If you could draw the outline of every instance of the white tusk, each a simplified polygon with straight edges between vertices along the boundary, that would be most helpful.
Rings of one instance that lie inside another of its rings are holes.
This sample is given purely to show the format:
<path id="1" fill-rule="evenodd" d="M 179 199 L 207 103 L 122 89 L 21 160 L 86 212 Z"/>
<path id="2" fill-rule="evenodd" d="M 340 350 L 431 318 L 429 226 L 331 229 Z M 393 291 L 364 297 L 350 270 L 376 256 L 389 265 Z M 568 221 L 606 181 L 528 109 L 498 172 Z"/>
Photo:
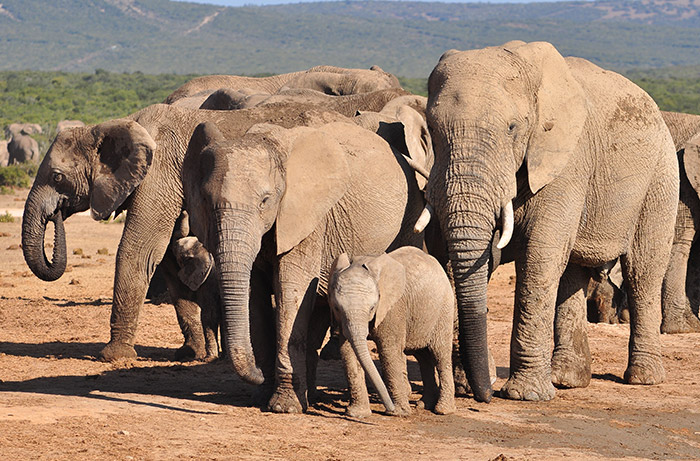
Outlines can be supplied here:
<path id="1" fill-rule="evenodd" d="M 404 159 L 407 161 L 408 165 L 412 168 L 419 174 L 425 178 L 426 180 L 429 179 L 429 171 L 424 167 L 410 157 L 405 155 L 403 155 Z"/>
<path id="2" fill-rule="evenodd" d="M 499 249 L 503 249 L 509 242 L 511 238 L 513 233 L 514 225 L 513 206 L 512 201 L 509 201 L 503 208 L 501 212 L 502 226 L 502 230 L 500 239 L 496 246 Z"/>
<path id="3" fill-rule="evenodd" d="M 432 206 L 430 204 L 426 204 L 423 210 L 414 227 L 414 233 L 421 233 L 426 228 L 430 221 L 432 216 L 433 210 Z"/>

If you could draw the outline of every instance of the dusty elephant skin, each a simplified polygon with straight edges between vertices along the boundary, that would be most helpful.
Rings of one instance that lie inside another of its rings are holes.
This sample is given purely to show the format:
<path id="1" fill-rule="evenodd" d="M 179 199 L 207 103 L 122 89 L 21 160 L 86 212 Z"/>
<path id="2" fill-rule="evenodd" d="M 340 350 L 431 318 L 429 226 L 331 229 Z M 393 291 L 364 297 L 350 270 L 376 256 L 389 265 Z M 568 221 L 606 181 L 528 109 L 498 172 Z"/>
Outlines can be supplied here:
<path id="1" fill-rule="evenodd" d="M 631 308 L 631 329 L 626 382 L 638 384 L 655 384 L 664 380 L 659 338 L 661 285 L 665 266 L 657 263 L 669 260 L 674 224 L 668 219 L 676 214 L 678 191 L 678 167 L 672 140 L 657 106 L 643 90 L 615 73 L 602 70 L 586 60 L 562 57 L 550 43 L 510 42 L 502 46 L 464 52 L 446 51 L 430 76 L 427 114 L 436 156 L 427 191 L 448 242 L 449 255 L 454 272 L 459 310 L 461 354 L 476 400 L 490 401 L 492 392 L 488 371 L 486 332 L 486 296 L 493 237 L 500 216 L 506 236 L 513 222 L 513 242 L 504 249 L 504 259 L 514 258 L 516 265 L 515 311 L 511 347 L 510 378 L 501 389 L 502 398 L 548 401 L 556 394 L 552 382 L 564 387 L 585 386 L 591 378 L 585 324 L 584 289 L 590 275 L 584 266 L 599 267 L 621 255 Z M 498 248 L 504 247 L 508 239 L 500 239 Z M 553 356 L 550 345 L 553 339 L 556 345 Z"/>
<path id="2" fill-rule="evenodd" d="M 376 257 L 356 257 L 351 261 L 346 253 L 339 256 L 332 267 L 329 285 L 329 301 L 333 315 L 341 328 L 341 349 L 351 400 L 346 410 L 347 416 L 362 417 L 371 415 L 370 404 L 365 383 L 365 373 L 378 391 L 388 413 L 392 415 L 407 416 L 412 412 L 409 403 L 410 385 L 405 381 L 408 375 L 404 353 L 414 355 L 418 361 L 423 382 L 423 394 L 420 405 L 439 414 L 451 413 L 455 407 L 451 357 L 455 304 L 452 286 L 443 268 L 437 260 L 419 249 L 411 247 L 404 247 Z M 368 336 L 376 343 L 387 386 L 383 381 L 370 357 L 367 341 Z M 434 378 L 437 369 L 439 386 Z"/>
<path id="3" fill-rule="evenodd" d="M 192 136 L 185 161 L 183 182 L 192 231 L 214 256 L 220 279 L 220 290 L 224 307 L 223 322 L 229 357 L 237 373 L 250 382 L 265 383 L 264 388 L 274 390 L 267 406 L 273 412 L 299 412 L 307 409 L 307 377 L 314 379 L 316 354 L 327 328 L 309 327 L 309 323 L 322 323 L 323 314 L 313 311 L 316 294 L 325 296 L 331 263 L 341 253 L 378 254 L 389 248 L 406 245 L 421 246 L 422 235 L 413 233 L 411 228 L 423 205 L 423 200 L 413 172 L 379 135 L 347 121 L 308 127 L 286 129 L 270 124 L 257 125 L 239 139 L 229 140 L 211 123 L 201 124 Z M 272 293 L 275 297 L 277 338 L 275 357 L 260 356 L 262 349 L 250 343 L 260 339 L 250 334 L 249 325 L 254 320 L 248 315 L 269 311 Z"/>
<path id="4" fill-rule="evenodd" d="M 35 181 L 25 204 L 22 231 L 23 252 L 30 269 L 42 280 L 57 280 L 65 269 L 65 243 L 62 221 L 75 213 L 90 209 L 94 219 L 107 219 L 113 212 L 128 211 L 125 225 L 116 259 L 110 341 L 101 352 L 101 359 L 112 360 L 135 357 L 134 343 L 138 317 L 150 279 L 157 264 L 162 260 L 170 241 L 176 221 L 182 210 L 181 168 L 188 141 L 196 125 L 204 120 L 211 120 L 229 137 L 239 136 L 255 123 L 270 121 L 289 126 L 339 119 L 340 115 L 299 105 L 293 107 L 273 106 L 256 109 L 227 112 L 191 110 L 165 105 L 152 105 L 124 119 L 113 120 L 93 126 L 67 129 L 58 134 L 39 168 Z M 182 324 L 182 330 L 186 337 L 184 348 L 193 350 L 198 359 L 206 355 L 200 325 Z M 197 323 L 196 308 L 189 299 L 193 297 L 189 294 L 182 298 L 173 300 L 180 321 Z M 53 257 L 50 262 L 44 254 L 44 232 L 49 219 L 56 223 Z M 190 289 L 175 278 L 184 293 Z"/>

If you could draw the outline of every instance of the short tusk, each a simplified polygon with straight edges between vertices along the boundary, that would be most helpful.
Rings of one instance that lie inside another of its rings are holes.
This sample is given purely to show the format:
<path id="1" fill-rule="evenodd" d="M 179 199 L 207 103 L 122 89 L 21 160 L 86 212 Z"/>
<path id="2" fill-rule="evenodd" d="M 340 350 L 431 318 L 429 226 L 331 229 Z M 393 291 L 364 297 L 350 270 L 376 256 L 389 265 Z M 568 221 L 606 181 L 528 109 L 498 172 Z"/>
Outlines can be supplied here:
<path id="1" fill-rule="evenodd" d="M 404 159 L 407 161 L 408 165 L 412 168 L 419 174 L 425 178 L 426 180 L 429 179 L 429 171 L 423 166 L 410 157 L 406 155 L 403 155 Z"/>
<path id="2" fill-rule="evenodd" d="M 503 208 L 501 212 L 502 225 L 502 229 L 501 236 L 498 243 L 496 245 L 498 249 L 502 249 L 508 244 L 511 239 L 513 233 L 514 225 L 513 206 L 512 201 L 509 201 Z"/>
<path id="3" fill-rule="evenodd" d="M 432 206 L 430 204 L 426 204 L 423 210 L 414 227 L 414 232 L 419 233 L 423 232 L 425 228 L 426 228 L 430 221 L 432 216 L 433 210 Z"/>

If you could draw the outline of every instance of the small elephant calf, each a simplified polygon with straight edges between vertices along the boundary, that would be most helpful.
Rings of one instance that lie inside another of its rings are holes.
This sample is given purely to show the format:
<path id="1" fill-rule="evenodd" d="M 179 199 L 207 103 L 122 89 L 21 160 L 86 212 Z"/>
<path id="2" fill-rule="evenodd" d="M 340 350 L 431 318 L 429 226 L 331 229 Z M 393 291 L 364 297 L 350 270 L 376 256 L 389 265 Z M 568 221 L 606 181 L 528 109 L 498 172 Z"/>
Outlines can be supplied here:
<path id="1" fill-rule="evenodd" d="M 377 257 L 357 257 L 351 262 L 346 254 L 340 255 L 333 264 L 329 286 L 329 299 L 333 315 L 340 326 L 341 351 L 351 396 L 346 412 L 349 416 L 360 417 L 371 414 L 364 376 L 366 371 L 389 414 L 405 416 L 411 413 L 405 353 L 415 356 L 419 364 L 424 385 L 423 406 L 441 415 L 454 411 L 454 385 L 451 361 L 454 313 L 454 295 L 448 278 L 437 260 L 417 248 L 404 247 Z M 389 392 L 370 357 L 367 342 L 368 336 L 375 341 Z M 439 387 L 435 379 L 435 367 L 439 378 Z"/>

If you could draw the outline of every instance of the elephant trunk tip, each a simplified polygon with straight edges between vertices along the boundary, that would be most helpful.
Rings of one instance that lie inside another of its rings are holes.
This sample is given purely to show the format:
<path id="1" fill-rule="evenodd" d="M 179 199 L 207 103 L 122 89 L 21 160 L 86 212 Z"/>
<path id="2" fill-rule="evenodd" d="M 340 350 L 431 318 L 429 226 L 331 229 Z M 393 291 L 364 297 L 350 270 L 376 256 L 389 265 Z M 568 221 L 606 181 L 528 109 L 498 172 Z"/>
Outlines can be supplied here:
<path id="1" fill-rule="evenodd" d="M 246 351 L 232 346 L 229 351 L 229 356 L 234 369 L 242 379 L 249 383 L 257 385 L 263 384 L 264 380 L 264 376 L 261 370 L 255 365 L 254 361 L 250 360 L 251 355 Z"/>

